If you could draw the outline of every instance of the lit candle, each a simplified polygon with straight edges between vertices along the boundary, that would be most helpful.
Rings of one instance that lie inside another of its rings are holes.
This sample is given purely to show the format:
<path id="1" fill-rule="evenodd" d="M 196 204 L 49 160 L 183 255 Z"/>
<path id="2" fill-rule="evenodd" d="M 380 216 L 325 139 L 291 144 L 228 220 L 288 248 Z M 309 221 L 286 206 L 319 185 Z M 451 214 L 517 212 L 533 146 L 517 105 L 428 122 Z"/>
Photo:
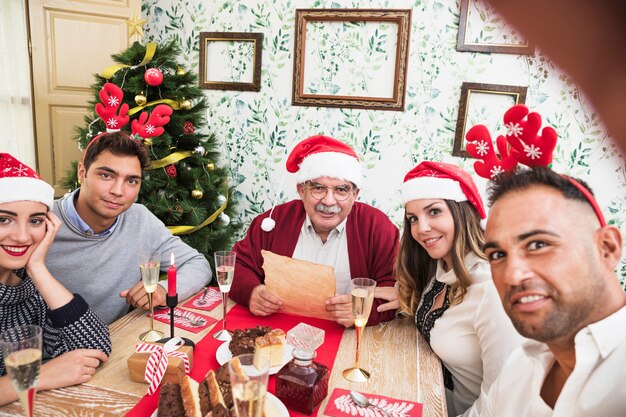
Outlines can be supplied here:
<path id="1" fill-rule="evenodd" d="M 176 291 L 176 284 L 177 270 L 175 264 L 175 259 L 172 251 L 170 261 L 170 265 L 167 272 L 168 278 L 168 296 L 175 296 L 177 292 Z"/>

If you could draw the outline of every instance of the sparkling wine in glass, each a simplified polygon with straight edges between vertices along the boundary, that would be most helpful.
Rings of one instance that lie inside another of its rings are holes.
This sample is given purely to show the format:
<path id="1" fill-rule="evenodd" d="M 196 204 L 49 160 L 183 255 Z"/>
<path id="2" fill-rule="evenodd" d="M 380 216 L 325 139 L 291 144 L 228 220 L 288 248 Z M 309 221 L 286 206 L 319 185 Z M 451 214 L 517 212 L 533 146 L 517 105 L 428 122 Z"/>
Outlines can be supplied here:
<path id="1" fill-rule="evenodd" d="M 40 372 L 42 353 L 42 331 L 41 327 L 33 325 L 25 325 L 11 328 L 0 334 L 0 346 L 4 360 L 5 367 L 9 378 L 12 382 L 20 400 L 22 403 L 27 417 L 33 417 L 33 403 Z"/>
<path id="2" fill-rule="evenodd" d="M 236 252 L 230 251 L 217 251 L 215 254 L 215 260 L 216 272 L 218 284 L 222 297 L 223 312 L 222 329 L 213 334 L 213 337 L 218 340 L 227 341 L 231 339 L 232 337 L 230 333 L 226 328 L 226 318 L 228 294 L 230 290 L 233 278 L 236 258 Z"/>
<path id="3" fill-rule="evenodd" d="M 370 314 L 374 297 L 374 290 L 376 285 L 376 281 L 366 278 L 355 278 L 351 280 L 350 286 L 352 305 L 352 309 L 355 322 L 356 336 L 356 348 L 355 365 L 351 368 L 345 369 L 342 374 L 345 379 L 354 382 L 364 382 L 368 380 L 370 376 L 369 372 L 361 368 L 359 364 L 359 357 L 362 335 Z"/>
<path id="4" fill-rule="evenodd" d="M 150 330 L 141 334 L 139 339 L 146 342 L 153 342 L 159 340 L 164 336 L 162 332 L 154 330 L 153 305 L 152 298 L 153 294 L 156 290 L 158 284 L 160 272 L 160 254 L 157 252 L 151 252 L 140 255 L 140 271 L 143 285 L 148 297 L 150 316 Z"/>
<path id="5" fill-rule="evenodd" d="M 269 358 L 260 362 L 254 360 L 254 354 L 242 354 L 232 359 L 229 363 L 229 376 L 231 383 L 233 402 L 234 415 L 237 417 L 262 417 L 264 414 L 264 408 L 269 376 Z"/>

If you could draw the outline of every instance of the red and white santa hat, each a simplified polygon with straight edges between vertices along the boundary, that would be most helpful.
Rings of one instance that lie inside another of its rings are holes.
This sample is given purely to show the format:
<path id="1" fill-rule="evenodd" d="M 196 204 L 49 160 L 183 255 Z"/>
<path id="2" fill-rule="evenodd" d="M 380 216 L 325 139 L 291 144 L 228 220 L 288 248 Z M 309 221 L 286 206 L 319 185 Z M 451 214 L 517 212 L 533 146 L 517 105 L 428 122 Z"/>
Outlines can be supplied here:
<path id="1" fill-rule="evenodd" d="M 6 203 L 20 201 L 33 201 L 43 203 L 51 210 L 54 198 L 54 188 L 47 183 L 32 169 L 7 153 L 0 153 L 0 203 Z"/>
<path id="2" fill-rule="evenodd" d="M 297 182 L 300 183 L 317 178 L 324 177 L 337 178 L 353 182 L 358 188 L 362 182 L 362 169 L 357 155 L 352 148 L 340 141 L 330 137 L 321 135 L 316 135 L 308 138 L 297 144 L 290 154 L 286 163 L 286 167 L 289 172 L 297 174 Z"/>
<path id="3" fill-rule="evenodd" d="M 423 199 L 441 199 L 452 200 L 457 202 L 468 201 L 475 207 L 481 219 L 486 219 L 486 214 L 482 200 L 476 185 L 470 175 L 455 165 L 439 162 L 424 161 L 418 165 L 406 174 L 401 190 L 403 205 L 412 200 Z"/>

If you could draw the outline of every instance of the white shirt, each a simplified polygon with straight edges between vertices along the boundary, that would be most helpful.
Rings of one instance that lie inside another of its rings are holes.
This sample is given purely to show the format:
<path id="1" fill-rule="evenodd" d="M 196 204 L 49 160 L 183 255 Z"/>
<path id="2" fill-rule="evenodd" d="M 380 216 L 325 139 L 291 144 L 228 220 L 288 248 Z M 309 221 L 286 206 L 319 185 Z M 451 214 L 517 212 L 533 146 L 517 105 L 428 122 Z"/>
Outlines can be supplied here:
<path id="1" fill-rule="evenodd" d="M 430 334 L 430 342 L 432 350 L 440 358 L 452 375 L 454 390 L 446 393 L 449 416 L 466 415 L 470 413 L 470 406 L 479 411 L 482 407 L 481 401 L 477 401 L 481 393 L 481 389 L 486 392 L 497 377 L 511 352 L 521 345 L 526 339 L 519 335 L 506 314 L 492 280 L 488 262 L 470 252 L 464 260 L 472 281 L 461 303 L 451 305 L 436 322 Z M 434 279 L 449 285 L 458 281 L 453 270 L 445 272 L 440 259 Z"/>
<path id="2" fill-rule="evenodd" d="M 329 232 L 327 239 L 324 243 L 315 231 L 308 215 L 306 215 L 292 258 L 330 266 L 334 267 L 334 273 L 336 281 L 336 294 L 350 294 L 349 287 L 351 279 L 346 231 L 346 219 Z"/>
<path id="3" fill-rule="evenodd" d="M 576 363 L 574 369 L 564 385 L 553 410 L 541 398 L 540 393 L 543 382 L 554 361 L 554 357 L 545 344 L 534 341 L 530 341 L 512 354 L 499 378 L 495 381 L 487 395 L 484 412 L 479 416 L 511 417 L 626 417 L 626 306 L 621 309 L 604 319 L 581 329 L 575 337 L 575 345 Z"/>

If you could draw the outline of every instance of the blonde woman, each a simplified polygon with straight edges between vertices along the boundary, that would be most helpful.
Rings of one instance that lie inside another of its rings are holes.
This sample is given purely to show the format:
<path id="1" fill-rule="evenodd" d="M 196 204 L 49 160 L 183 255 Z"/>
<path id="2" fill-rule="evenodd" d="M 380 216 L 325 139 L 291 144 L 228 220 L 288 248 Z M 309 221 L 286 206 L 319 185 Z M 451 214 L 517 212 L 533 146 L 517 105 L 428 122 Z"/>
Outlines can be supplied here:
<path id="1" fill-rule="evenodd" d="M 470 408 L 480 412 L 481 404 L 476 401 L 482 390 L 486 391 L 499 373 L 510 352 L 522 343 L 523 339 L 515 330 L 505 313 L 491 279 L 489 265 L 482 251 L 484 236 L 480 221 L 486 217 L 481 197 L 471 177 L 455 165 L 424 161 L 406 175 L 402 189 L 402 196 L 405 207 L 404 228 L 395 265 L 397 289 L 378 289 L 377 297 L 392 301 L 379 307 L 380 311 L 400 307 L 401 311 L 413 317 L 418 328 L 444 365 L 444 378 L 449 416 L 470 414 Z"/>

